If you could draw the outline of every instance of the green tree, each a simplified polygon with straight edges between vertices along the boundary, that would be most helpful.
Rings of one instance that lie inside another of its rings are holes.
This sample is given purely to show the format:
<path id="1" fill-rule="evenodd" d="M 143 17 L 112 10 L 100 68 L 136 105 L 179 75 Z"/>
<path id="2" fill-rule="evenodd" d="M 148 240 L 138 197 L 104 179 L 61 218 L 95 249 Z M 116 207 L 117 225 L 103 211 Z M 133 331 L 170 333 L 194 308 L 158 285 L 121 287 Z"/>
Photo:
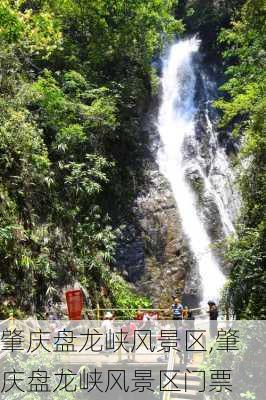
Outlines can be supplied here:
<path id="1" fill-rule="evenodd" d="M 229 65 L 227 69 L 228 79 L 222 88 L 230 97 L 216 101 L 216 106 L 223 111 L 221 125 L 232 130 L 233 134 L 241 140 L 242 144 L 239 161 L 241 167 L 239 181 L 242 198 L 242 207 L 237 239 L 230 241 L 227 256 L 233 267 L 228 295 L 238 317 L 265 319 L 266 307 L 265 289 L 266 279 L 265 269 L 266 227 L 266 185 L 265 162 L 266 146 L 265 103 L 266 75 L 264 66 L 266 59 L 266 26 L 265 22 L 266 6 L 264 0 L 246 1 L 241 11 L 240 17 L 232 22 L 232 27 L 221 32 L 220 41 L 227 46 L 224 55 Z"/>
<path id="2" fill-rule="evenodd" d="M 101 286 L 108 288 L 108 301 L 113 305 L 138 304 L 139 298 L 125 282 L 110 271 L 116 248 L 116 234 L 124 216 L 128 215 L 132 200 L 136 194 L 131 178 L 141 179 L 141 156 L 142 146 L 139 140 L 142 115 L 151 96 L 152 56 L 159 51 L 165 38 L 182 31 L 182 24 L 171 15 L 173 0 L 106 1 L 42 0 L 35 1 L 23 0 L 18 1 L 4 0 L 0 6 L 0 109 L 1 113 L 0 142 L 0 198 L 0 251 L 1 315 L 6 316 L 12 307 L 20 314 L 43 310 L 46 288 L 53 286 L 58 290 L 77 279 L 88 289 L 94 305 L 102 300 L 99 295 Z"/>

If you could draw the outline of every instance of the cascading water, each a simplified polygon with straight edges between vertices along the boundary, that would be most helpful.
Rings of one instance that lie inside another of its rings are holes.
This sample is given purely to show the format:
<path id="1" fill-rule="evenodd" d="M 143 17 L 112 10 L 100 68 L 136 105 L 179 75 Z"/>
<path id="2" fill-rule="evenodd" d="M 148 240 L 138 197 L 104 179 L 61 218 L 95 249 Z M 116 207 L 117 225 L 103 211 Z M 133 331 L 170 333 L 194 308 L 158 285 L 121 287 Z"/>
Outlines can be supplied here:
<path id="1" fill-rule="evenodd" d="M 215 203 L 219 213 L 225 235 L 233 231 L 233 225 L 223 199 L 210 176 L 206 174 L 201 166 L 195 128 L 195 119 L 197 108 L 194 101 L 196 90 L 196 75 L 194 61 L 194 54 L 198 52 L 200 42 L 195 38 L 180 41 L 171 46 L 168 57 L 163 61 L 162 86 L 162 100 L 159 112 L 158 127 L 161 143 L 158 153 L 158 162 L 160 170 L 170 183 L 178 208 L 184 233 L 188 239 L 189 245 L 197 263 L 202 285 L 202 304 L 211 299 L 219 299 L 219 293 L 225 282 L 225 277 L 220 269 L 218 261 L 214 255 L 211 247 L 212 243 L 207 231 L 204 220 L 198 211 L 195 195 L 186 177 L 192 162 L 202 180 L 205 193 L 210 196 Z M 211 141 L 216 140 L 209 117 L 206 110 L 206 119 Z M 193 148 L 193 160 L 183 151 L 188 142 Z M 219 151 L 216 155 L 225 163 L 225 158 Z"/>

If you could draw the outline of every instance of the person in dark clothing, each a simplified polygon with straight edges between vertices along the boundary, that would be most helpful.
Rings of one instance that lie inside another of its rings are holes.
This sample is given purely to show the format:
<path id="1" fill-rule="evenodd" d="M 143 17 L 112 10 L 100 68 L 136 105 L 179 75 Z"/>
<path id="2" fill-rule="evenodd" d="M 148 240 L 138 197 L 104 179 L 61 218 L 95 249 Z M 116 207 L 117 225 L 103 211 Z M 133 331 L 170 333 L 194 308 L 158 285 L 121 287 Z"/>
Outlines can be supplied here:
<path id="1" fill-rule="evenodd" d="M 219 315 L 218 308 L 215 302 L 213 301 L 209 301 L 208 303 L 209 309 L 208 314 L 209 312 L 210 326 L 210 336 L 211 338 L 215 338 L 217 334 L 217 329 L 218 321 L 217 323 L 218 315 Z"/>
<path id="2" fill-rule="evenodd" d="M 178 327 L 177 328 L 177 335 L 179 339 L 179 350 L 177 353 L 177 354 L 179 358 L 180 367 L 183 366 L 184 371 L 188 362 L 188 353 L 186 350 L 186 328 L 184 325 L 185 321 L 181 321 L 183 322 L 180 322 Z"/>

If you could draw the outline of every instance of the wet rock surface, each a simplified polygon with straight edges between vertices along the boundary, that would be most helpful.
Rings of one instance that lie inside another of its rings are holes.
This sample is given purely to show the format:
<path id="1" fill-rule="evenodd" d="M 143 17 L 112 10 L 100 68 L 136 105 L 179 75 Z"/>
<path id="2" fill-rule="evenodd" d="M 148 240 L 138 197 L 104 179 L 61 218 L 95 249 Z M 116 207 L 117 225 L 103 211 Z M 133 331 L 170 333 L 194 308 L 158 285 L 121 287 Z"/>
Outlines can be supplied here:
<path id="1" fill-rule="evenodd" d="M 137 196 L 133 210 L 133 222 L 126 222 L 121 237 L 117 252 L 117 268 L 123 275 L 127 279 L 134 284 L 138 291 L 152 299 L 154 307 L 169 307 L 174 292 L 183 297 L 183 303 L 195 307 L 199 304 L 201 296 L 201 281 L 197 265 L 189 247 L 188 241 L 183 232 L 181 220 L 171 188 L 167 180 L 160 172 L 156 161 L 159 144 L 159 136 L 155 122 L 158 114 L 158 98 L 143 122 L 143 135 L 145 139 L 142 143 L 147 143 L 145 166 L 145 183 Z M 226 235 L 226 228 L 221 211 L 224 207 L 230 215 L 230 219 L 234 220 L 238 206 L 238 199 L 234 197 L 233 176 L 231 167 L 226 155 L 229 139 L 224 138 L 222 144 L 219 140 L 219 135 L 215 129 L 217 116 L 211 104 L 217 93 L 217 87 L 208 78 L 208 74 L 198 69 L 195 97 L 195 104 L 197 108 L 195 119 L 195 136 L 186 138 L 183 147 L 183 157 L 186 165 L 185 176 L 193 191 L 199 215 L 205 226 L 212 243 L 219 243 Z M 214 247 L 213 252 L 220 260 L 220 264 L 224 272 L 228 272 L 222 256 L 223 250 Z M 220 200 L 217 204 L 217 194 Z"/>
<path id="2" fill-rule="evenodd" d="M 148 115 L 144 125 L 143 133 L 149 137 L 149 150 L 147 150 L 147 163 L 145 184 L 135 202 L 133 213 L 135 222 L 126 224 L 121 236 L 121 242 L 117 251 L 117 268 L 129 281 L 134 283 L 138 292 L 151 298 L 154 307 L 168 308 L 172 301 L 172 295 L 176 293 L 181 296 L 185 293 L 187 301 L 195 305 L 198 301 L 200 290 L 200 282 L 199 277 L 195 270 L 195 262 L 189 250 L 187 241 L 182 231 L 182 227 L 175 200 L 169 184 L 164 176 L 160 173 L 156 158 L 159 142 L 157 130 L 155 123 L 156 108 Z M 186 280 L 190 273 L 189 282 Z"/>

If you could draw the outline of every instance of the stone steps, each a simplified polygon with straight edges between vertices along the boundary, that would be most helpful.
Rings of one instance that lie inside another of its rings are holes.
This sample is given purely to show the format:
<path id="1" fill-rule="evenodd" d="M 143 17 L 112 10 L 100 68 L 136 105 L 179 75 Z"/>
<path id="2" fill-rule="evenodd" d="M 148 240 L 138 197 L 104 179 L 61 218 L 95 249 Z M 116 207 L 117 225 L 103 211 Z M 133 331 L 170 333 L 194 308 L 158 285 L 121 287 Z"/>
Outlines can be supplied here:
<path id="1" fill-rule="evenodd" d="M 189 389 L 196 389 L 200 388 L 200 381 L 196 380 L 193 380 L 189 379 L 188 381 L 187 379 L 186 388 Z M 179 379 L 175 379 L 174 378 L 173 383 L 179 388 L 185 389 L 185 383 L 184 379 L 180 379 L 180 378 Z"/>
<path id="2" fill-rule="evenodd" d="M 186 392 L 180 391 L 182 392 L 172 392 L 171 395 L 171 399 L 180 399 L 185 400 L 189 399 L 193 400 L 198 400 L 203 397 L 202 396 L 197 390 L 187 390 Z"/>
<path id="3" fill-rule="evenodd" d="M 170 396 L 170 400 L 176 399 L 183 400 L 203 400 L 203 393 L 200 392 L 202 389 L 201 377 L 193 373 L 193 370 L 197 369 L 197 364 L 192 364 L 187 367 L 187 371 L 182 372 L 176 374 L 173 380 L 172 390 Z M 187 379 L 185 386 L 185 372 Z M 191 375 L 188 371 L 191 371 Z M 175 387 L 176 384 L 177 389 Z M 173 389 L 177 390 L 175 391 Z"/>

